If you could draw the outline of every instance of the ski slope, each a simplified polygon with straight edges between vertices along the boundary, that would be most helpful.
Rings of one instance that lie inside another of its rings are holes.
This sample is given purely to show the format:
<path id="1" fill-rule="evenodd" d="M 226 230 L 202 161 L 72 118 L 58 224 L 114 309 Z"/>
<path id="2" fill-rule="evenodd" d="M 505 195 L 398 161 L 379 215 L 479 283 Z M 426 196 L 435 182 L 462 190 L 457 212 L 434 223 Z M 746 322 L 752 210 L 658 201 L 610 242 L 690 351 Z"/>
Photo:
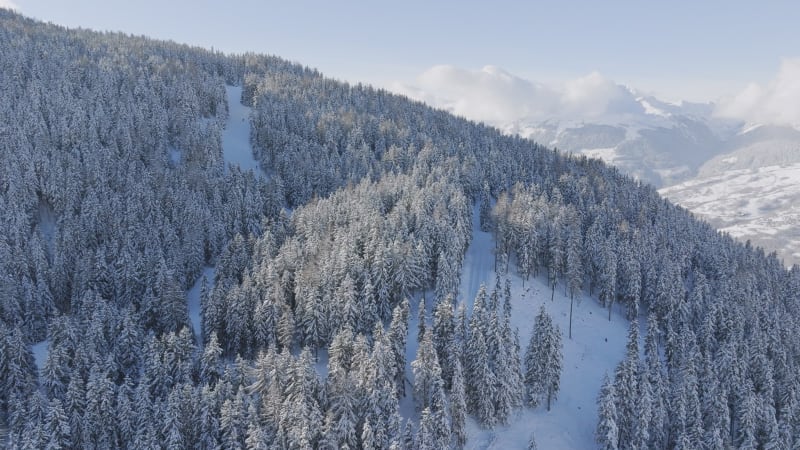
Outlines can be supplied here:
<path id="1" fill-rule="evenodd" d="M 543 304 L 563 334 L 564 352 L 561 390 L 548 413 L 544 405 L 535 409 L 523 408 L 512 414 L 507 425 L 488 430 L 481 428 L 472 418 L 468 419 L 468 436 L 467 449 L 525 449 L 532 431 L 535 435 L 539 449 L 595 449 L 594 433 L 597 421 L 596 399 L 605 373 L 613 374 L 614 369 L 624 356 L 628 325 L 621 311 L 614 310 L 609 323 L 607 311 L 585 293 L 575 299 L 573 314 L 573 340 L 568 339 L 569 308 L 570 300 L 564 293 L 563 283 L 559 282 L 552 303 L 550 290 L 545 277 L 531 278 L 525 282 L 516 275 L 515 267 L 511 263 L 508 276 L 511 282 L 512 300 L 512 326 L 518 329 L 522 355 L 527 347 L 535 317 Z M 465 257 L 460 290 L 460 301 L 466 301 L 469 311 L 480 283 L 485 283 L 489 292 L 494 288 L 495 278 L 493 250 L 494 242 L 492 235 L 480 231 L 477 206 L 473 214 L 473 237 Z M 416 355 L 416 317 L 414 313 L 409 328 L 409 354 Z M 506 275 L 501 272 L 501 281 Z"/>
<path id="2" fill-rule="evenodd" d="M 187 301 L 188 311 L 194 334 L 198 344 L 202 342 L 201 323 L 201 296 L 203 280 L 205 279 L 207 283 L 206 286 L 208 292 L 214 287 L 215 267 L 210 266 L 206 266 L 203 271 L 202 275 L 198 277 L 193 286 L 187 291 Z"/>
<path id="3" fill-rule="evenodd" d="M 250 124 L 249 120 L 251 109 L 241 103 L 242 86 L 226 86 L 229 116 L 221 137 L 223 150 L 223 156 L 227 167 L 237 165 L 244 171 L 252 170 L 257 177 L 262 177 L 263 173 L 257 160 L 255 159 L 250 141 Z"/>
<path id="4" fill-rule="evenodd" d="M 508 424 L 489 430 L 481 428 L 473 418 L 468 417 L 468 439 L 465 449 L 525 449 L 533 431 L 539 449 L 595 449 L 594 433 L 597 421 L 596 399 L 605 373 L 612 375 L 616 366 L 624 357 L 628 323 L 620 311 L 614 310 L 609 321 L 607 311 L 585 293 L 576 297 L 573 312 L 573 340 L 568 339 L 569 310 L 570 302 L 564 291 L 564 284 L 559 282 L 552 302 L 550 289 L 544 276 L 523 281 L 516 273 L 516 268 L 512 262 L 508 274 L 500 273 L 502 286 L 507 275 L 511 283 L 512 301 L 512 326 L 519 331 L 522 360 L 530 338 L 535 317 L 543 304 L 563 334 L 564 351 L 561 390 L 548 413 L 544 405 L 534 409 L 524 407 L 512 413 Z M 492 234 L 480 231 L 478 206 L 475 206 L 472 220 L 472 239 L 465 256 L 457 302 L 466 302 L 467 312 L 471 312 L 473 300 L 481 284 L 485 285 L 489 293 L 494 289 L 496 277 L 494 261 L 494 240 Z M 413 376 L 410 364 L 416 358 L 418 326 L 418 295 L 412 300 L 407 340 L 406 357 L 407 396 L 400 399 L 400 412 L 403 417 L 418 423 L 419 418 L 411 395 Z M 429 324 L 434 300 L 433 293 L 425 292 Z"/>
<path id="5" fill-rule="evenodd" d="M 241 103 L 242 86 L 226 86 L 229 115 L 221 137 L 222 141 L 223 156 L 226 164 L 226 168 L 235 165 L 239 167 L 244 171 L 252 170 L 257 177 L 263 177 L 264 175 L 257 160 L 255 159 L 250 141 L 250 123 L 249 118 L 251 109 Z M 190 319 L 195 337 L 201 344 L 201 300 L 200 296 L 203 277 L 208 281 L 207 290 L 213 288 L 215 272 L 215 267 L 211 265 L 205 267 L 202 273 L 187 292 L 187 305 Z"/>

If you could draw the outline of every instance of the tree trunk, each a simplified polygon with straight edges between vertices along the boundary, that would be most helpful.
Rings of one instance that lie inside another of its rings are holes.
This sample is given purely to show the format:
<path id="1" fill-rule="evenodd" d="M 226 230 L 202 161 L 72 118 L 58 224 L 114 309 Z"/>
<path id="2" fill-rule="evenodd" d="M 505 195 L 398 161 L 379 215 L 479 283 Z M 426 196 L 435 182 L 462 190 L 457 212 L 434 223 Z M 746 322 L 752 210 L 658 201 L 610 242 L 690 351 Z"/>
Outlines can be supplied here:
<path id="1" fill-rule="evenodd" d="M 571 341 L 572 337 L 572 318 L 573 312 L 574 294 L 570 296 L 570 305 L 569 326 L 569 338 Z"/>

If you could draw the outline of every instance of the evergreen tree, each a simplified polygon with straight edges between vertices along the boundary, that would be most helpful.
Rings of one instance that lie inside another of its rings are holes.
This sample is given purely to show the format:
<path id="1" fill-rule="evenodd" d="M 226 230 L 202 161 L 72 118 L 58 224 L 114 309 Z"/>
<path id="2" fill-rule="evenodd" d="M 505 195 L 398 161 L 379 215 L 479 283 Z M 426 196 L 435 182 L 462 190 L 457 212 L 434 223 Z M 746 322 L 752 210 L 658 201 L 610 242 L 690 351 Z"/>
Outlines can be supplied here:
<path id="1" fill-rule="evenodd" d="M 618 449 L 618 428 L 617 424 L 618 416 L 615 405 L 616 401 L 616 396 L 614 384 L 609 379 L 606 374 L 598 399 L 598 412 L 599 420 L 595 434 L 597 443 L 602 450 L 614 450 Z"/>
<path id="2" fill-rule="evenodd" d="M 456 354 L 455 321 L 452 298 L 448 296 L 437 304 L 434 313 L 432 328 L 433 334 L 433 342 L 441 368 L 444 385 L 446 389 L 450 389 L 452 382 L 454 362 L 458 357 Z"/>
<path id="3" fill-rule="evenodd" d="M 468 406 L 482 425 L 488 427 L 493 425 L 495 421 L 494 400 L 496 392 L 496 384 L 494 375 L 489 366 L 489 356 L 483 334 L 478 331 L 470 334 L 470 340 L 467 350 L 466 360 L 469 366 L 466 390 L 467 394 Z"/>
<path id="4" fill-rule="evenodd" d="M 638 415 L 639 411 L 639 402 L 642 398 L 642 393 L 638 384 L 639 374 L 638 366 L 639 358 L 638 335 L 638 321 L 630 322 L 626 357 L 617 367 L 614 380 L 615 388 L 616 410 L 618 419 L 617 424 L 620 447 L 626 448 L 637 439 L 637 427 L 642 417 Z"/>
<path id="5" fill-rule="evenodd" d="M 200 378 L 203 382 L 213 386 L 217 381 L 221 375 L 221 363 L 220 359 L 222 354 L 222 350 L 218 343 L 217 337 L 217 333 L 212 333 L 209 338 L 203 352 L 200 362 Z"/>
<path id="6" fill-rule="evenodd" d="M 562 365 L 562 352 L 561 333 L 554 325 L 550 317 L 542 306 L 536 318 L 528 347 L 525 356 L 525 370 L 524 383 L 527 390 L 527 400 L 530 405 L 537 406 L 543 398 L 547 398 L 547 409 L 550 410 L 551 400 L 556 397 L 560 386 L 560 380 Z"/>
<path id="7" fill-rule="evenodd" d="M 467 438 L 466 427 L 466 419 L 467 409 L 466 402 L 465 383 L 460 362 L 455 359 L 449 402 L 453 438 L 456 448 L 463 448 L 466 443 Z"/>
<path id="8" fill-rule="evenodd" d="M 54 399 L 49 402 L 47 414 L 44 426 L 44 434 L 47 441 L 44 447 L 49 450 L 55 450 L 71 448 L 71 431 L 68 417 L 61 403 L 58 399 Z"/>
<path id="9" fill-rule="evenodd" d="M 583 262 L 581 254 L 582 248 L 581 249 L 582 238 L 580 232 L 580 227 L 576 219 L 570 223 L 566 246 L 567 246 L 566 255 L 566 266 L 567 288 L 570 299 L 569 338 L 572 339 L 572 325 L 573 307 L 576 295 L 580 294 L 584 279 Z"/>
<path id="10" fill-rule="evenodd" d="M 244 395 L 240 390 L 234 397 L 225 400 L 220 411 L 220 428 L 223 448 L 236 449 L 245 448 L 245 444 L 247 425 Z"/>
<path id="11" fill-rule="evenodd" d="M 534 433 L 531 433 L 528 443 L 527 450 L 537 450 L 538 448 L 536 442 Z"/>
<path id="12" fill-rule="evenodd" d="M 419 345 L 417 353 L 417 357 L 411 364 L 414 375 L 414 396 L 419 410 L 428 409 L 432 408 L 432 403 L 434 396 L 439 395 L 439 391 L 443 391 L 444 385 L 441 376 L 441 370 L 435 350 L 433 346 L 433 334 L 430 328 L 425 333 Z"/>
<path id="13" fill-rule="evenodd" d="M 392 366 L 393 376 L 397 393 L 397 397 L 401 398 L 405 396 L 405 356 L 406 342 L 408 330 L 409 305 L 407 300 L 404 300 L 394 309 L 388 335 L 392 353 L 394 357 Z"/>

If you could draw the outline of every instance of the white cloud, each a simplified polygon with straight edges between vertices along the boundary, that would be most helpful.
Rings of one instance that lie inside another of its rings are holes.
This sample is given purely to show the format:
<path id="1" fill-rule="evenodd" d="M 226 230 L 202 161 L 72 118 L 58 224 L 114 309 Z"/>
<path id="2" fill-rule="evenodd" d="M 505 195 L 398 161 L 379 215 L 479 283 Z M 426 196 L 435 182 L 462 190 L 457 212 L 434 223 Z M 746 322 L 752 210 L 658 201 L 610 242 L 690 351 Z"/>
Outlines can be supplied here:
<path id="1" fill-rule="evenodd" d="M 746 121 L 745 122 L 800 126 L 800 58 L 783 60 L 776 78 L 765 86 L 752 83 L 736 96 L 721 100 L 716 111 L 717 116 L 739 119 Z"/>
<path id="2" fill-rule="evenodd" d="M 396 83 L 393 90 L 433 105 L 446 108 L 456 114 L 473 119 L 491 122 L 507 122 L 532 113 L 531 105 L 536 104 L 538 109 L 548 110 L 554 107 L 557 102 L 557 96 L 548 88 L 514 76 L 496 67 L 487 66 L 480 70 L 469 70 L 447 65 L 439 65 L 430 68 L 417 77 L 415 87 Z"/>
<path id="3" fill-rule="evenodd" d="M 524 118 L 538 120 L 572 118 L 591 118 L 606 114 L 618 114 L 642 111 L 642 107 L 628 88 L 614 83 L 596 72 L 557 86 L 549 86 L 521 78 L 495 66 L 487 66 L 479 70 L 470 70 L 447 65 L 439 65 L 430 68 L 418 76 L 413 86 L 400 83 L 394 83 L 390 89 L 433 105 L 445 108 L 456 114 L 472 119 L 494 123 L 506 123 Z"/>
<path id="4" fill-rule="evenodd" d="M 9 9 L 13 10 L 20 11 L 20 9 L 13 1 L 9 0 L 0 0 L 0 9 Z"/>

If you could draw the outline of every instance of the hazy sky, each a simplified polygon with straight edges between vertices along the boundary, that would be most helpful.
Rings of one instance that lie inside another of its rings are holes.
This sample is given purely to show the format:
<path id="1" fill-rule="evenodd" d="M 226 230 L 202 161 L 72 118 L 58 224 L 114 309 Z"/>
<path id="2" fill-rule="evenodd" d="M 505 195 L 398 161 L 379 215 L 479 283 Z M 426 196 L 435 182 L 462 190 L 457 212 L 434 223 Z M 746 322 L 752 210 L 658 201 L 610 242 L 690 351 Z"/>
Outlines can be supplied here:
<path id="1" fill-rule="evenodd" d="M 800 56 L 800 1 L 724 1 L 720 0 L 622 1 L 520 1 L 442 1 L 428 0 L 380 1 L 226 0 L 0 0 L 0 5 L 11 3 L 27 16 L 68 26 L 122 31 L 215 48 L 229 52 L 254 51 L 278 55 L 319 69 L 325 74 L 350 81 L 362 81 L 389 87 L 394 82 L 411 83 L 433 66 L 444 64 L 473 71 L 491 64 L 524 79 L 556 84 L 597 73 L 605 78 L 671 99 L 709 100 L 742 92 L 751 81 L 766 86 L 777 74 L 784 59 Z"/>

